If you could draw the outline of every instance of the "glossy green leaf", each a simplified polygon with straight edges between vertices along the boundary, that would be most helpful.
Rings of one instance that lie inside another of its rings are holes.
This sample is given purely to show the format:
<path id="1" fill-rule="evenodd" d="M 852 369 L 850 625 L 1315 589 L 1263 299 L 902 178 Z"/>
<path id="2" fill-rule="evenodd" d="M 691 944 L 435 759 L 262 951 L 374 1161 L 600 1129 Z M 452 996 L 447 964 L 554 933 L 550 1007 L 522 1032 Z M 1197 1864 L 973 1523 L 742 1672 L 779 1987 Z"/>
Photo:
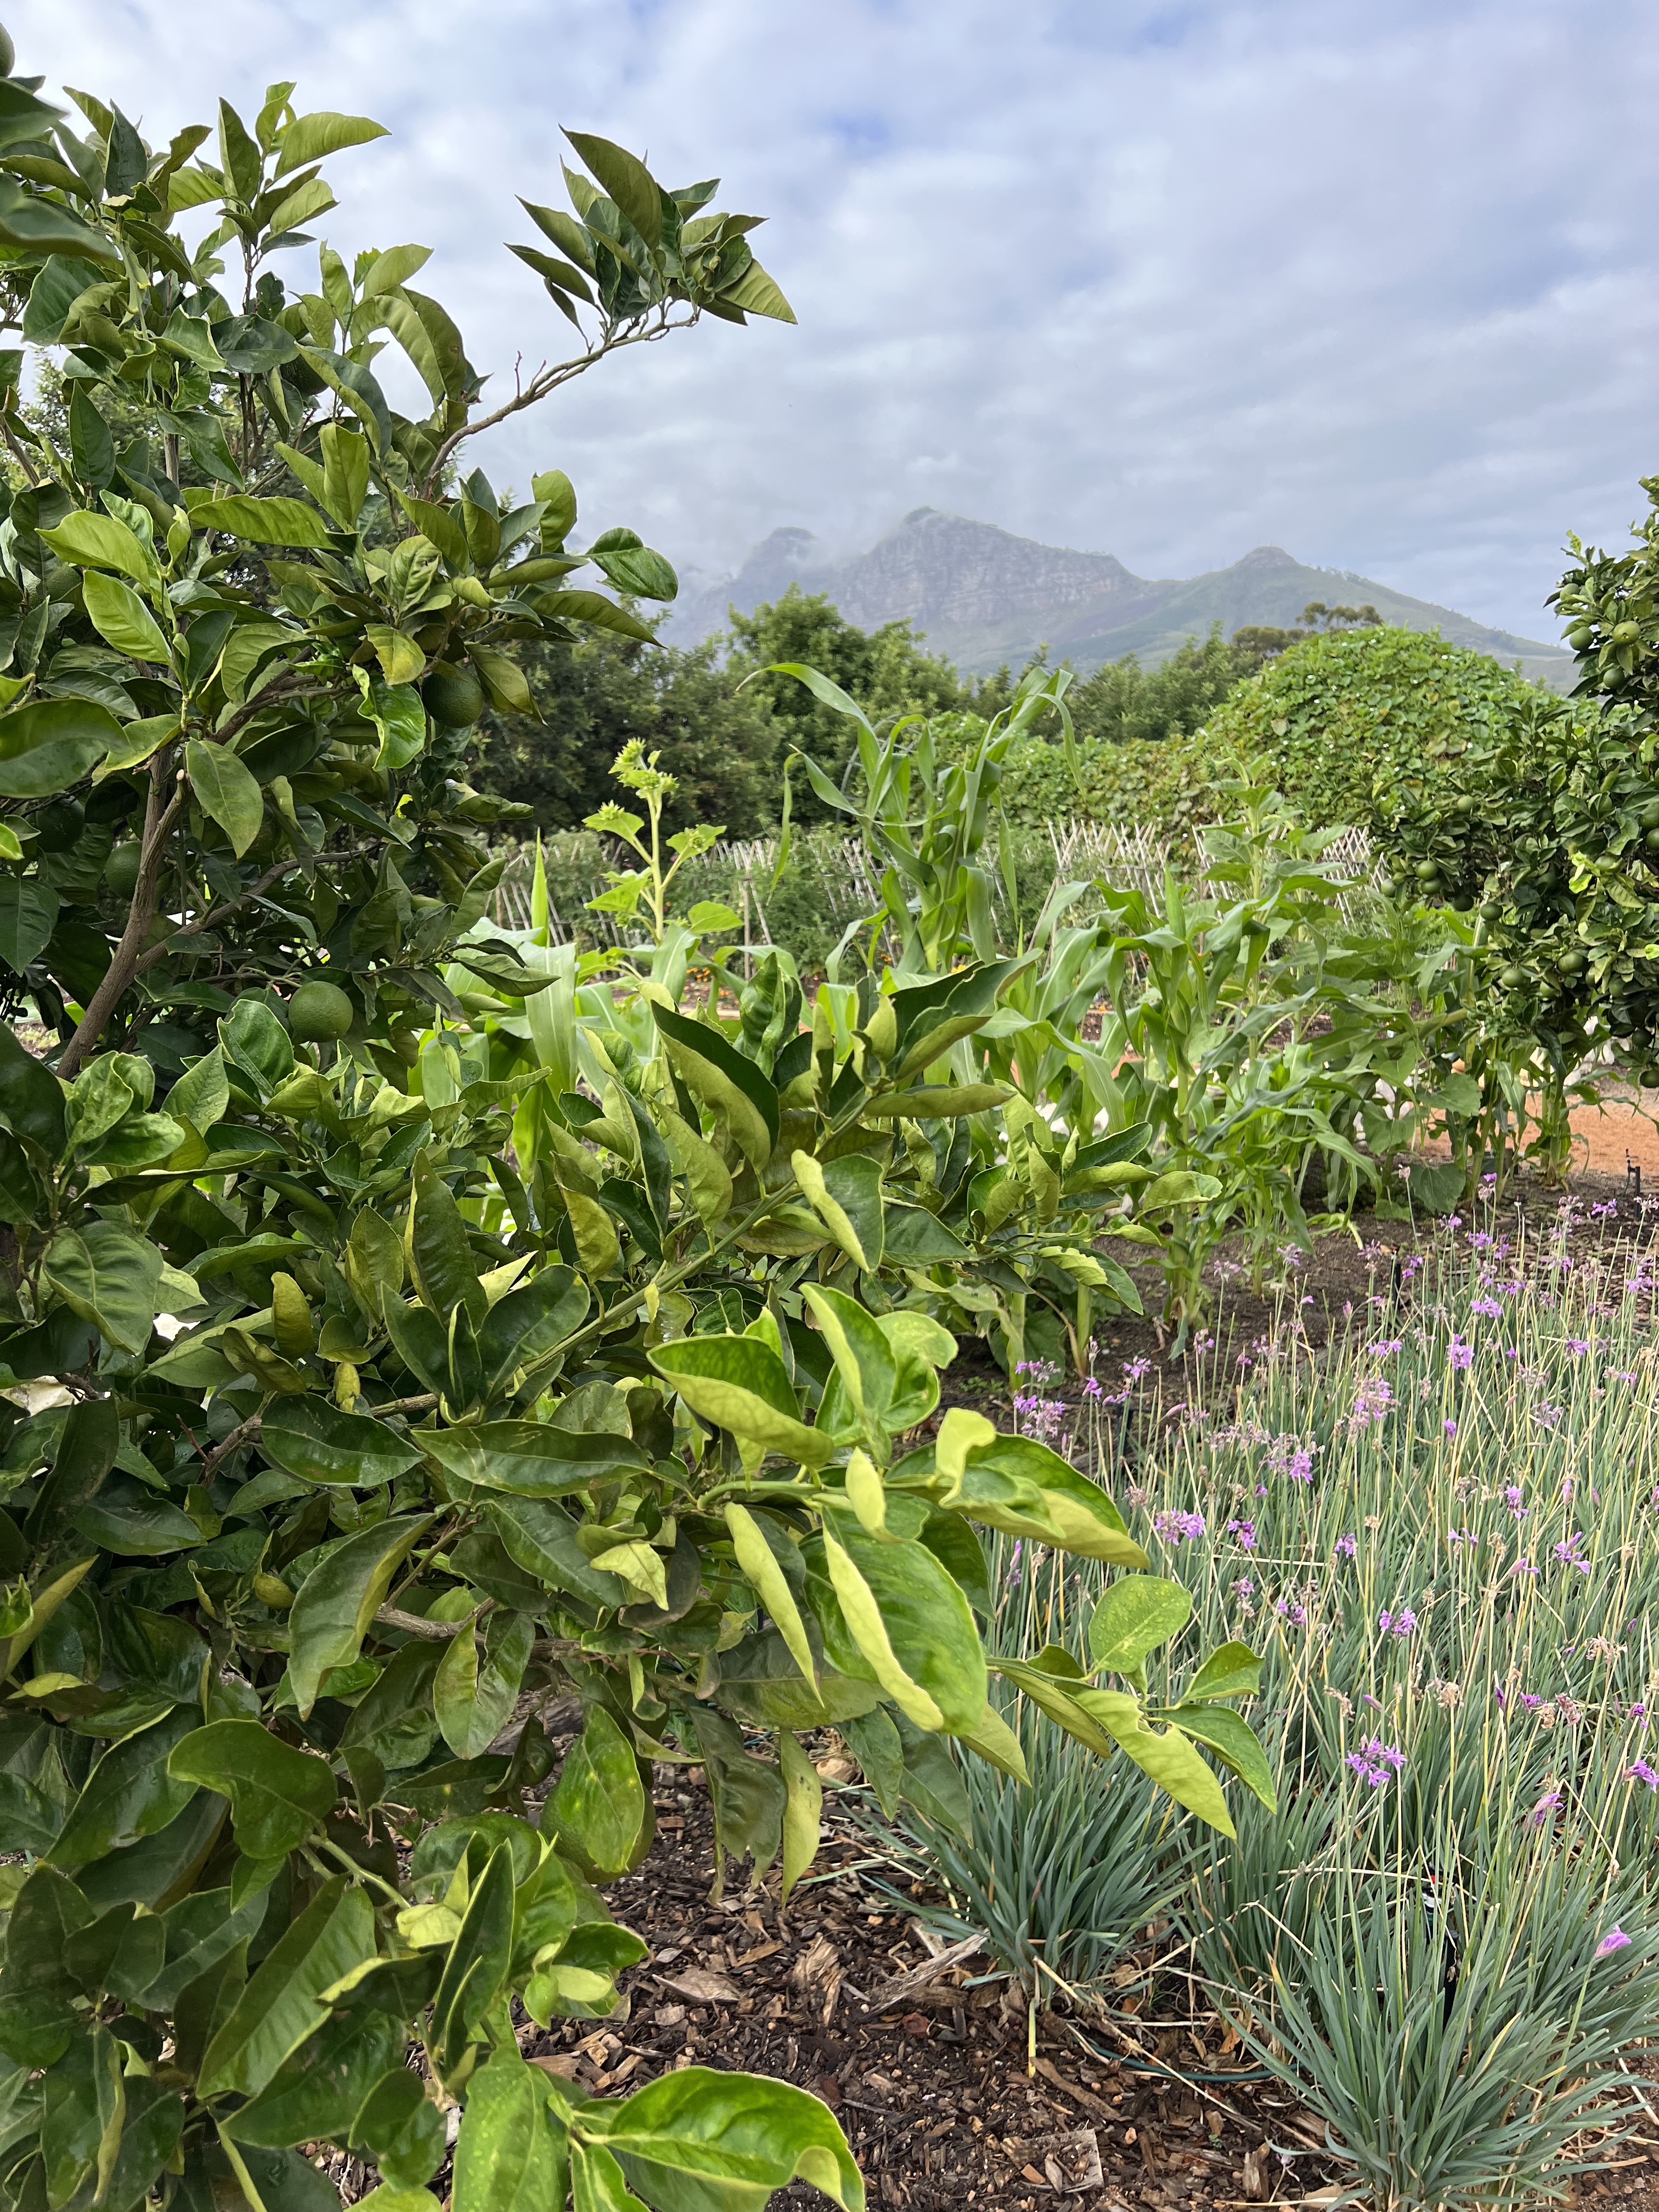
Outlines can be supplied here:
<path id="1" fill-rule="evenodd" d="M 546 2075 L 527 2064 L 511 2044 L 494 2053 L 469 2083 L 463 2120 L 455 2150 L 450 2212 L 548 2212 L 566 2202 L 568 2181 L 567 2132 L 550 2107 L 550 2090 Z"/>
<path id="2" fill-rule="evenodd" d="M 1182 1806 L 1230 1838 L 1236 1834 L 1219 1784 L 1188 1736 L 1174 1727 L 1153 1729 L 1138 1700 L 1127 1692 L 1079 1688 L 1073 1701 L 1103 1729 L 1132 1759 Z"/>
<path id="3" fill-rule="evenodd" d="M 584 1321 L 592 1304 L 587 1285 L 569 1267 L 554 1265 L 513 1291 L 493 1304 L 478 1334 L 478 1348 L 487 1379 L 493 1383 L 505 1379 L 515 1369 L 531 1370 L 556 1350 Z"/>
<path id="4" fill-rule="evenodd" d="M 264 817 L 264 799 L 258 784 L 238 756 L 223 746 L 193 738 L 185 744 L 185 761 L 191 787 L 204 811 L 225 831 L 239 860 L 258 835 Z"/>
<path id="5" fill-rule="evenodd" d="M 420 1463 L 420 1449 L 386 1424 L 365 1414 L 348 1414 L 322 1398 L 292 1396 L 278 1400 L 263 1416 L 260 1448 L 273 1463 L 308 1482 L 333 1486 L 376 1487 L 386 1485 Z"/>
<path id="6" fill-rule="evenodd" d="M 802 1292 L 830 1351 L 844 1389 L 859 1414 L 879 1423 L 891 1399 L 898 1376 L 893 1346 L 872 1314 L 845 1293 L 815 1285 L 805 1285 Z"/>
<path id="7" fill-rule="evenodd" d="M 483 1753 L 506 1724 L 514 1710 L 534 1640 L 534 1624 L 526 1614 L 497 1611 L 489 1616 L 481 1636 L 477 1624 L 463 1623 L 445 1650 L 433 1682 L 434 1715 L 444 1740 L 458 1759 L 471 1759 Z"/>
<path id="8" fill-rule="evenodd" d="M 1127 1674 L 1139 1671 L 1148 1654 L 1170 1641 L 1187 1622 L 1193 1608 L 1190 1593 L 1174 1582 L 1146 1574 L 1121 1577 L 1108 1585 L 1091 1613 L 1088 1632 L 1089 1650 L 1097 1668 Z"/>
<path id="9" fill-rule="evenodd" d="M 781 1125 L 777 1091 L 756 1064 L 744 1057 L 717 1030 L 666 1009 L 653 1000 L 651 1012 L 673 1066 L 692 1094 L 726 1118 L 737 1145 L 757 1170 L 765 1166 L 776 1143 Z"/>
<path id="10" fill-rule="evenodd" d="M 419 2076 L 401 2064 L 382 2075 L 359 2107 L 351 2124 L 351 2141 L 372 2159 L 386 2181 L 401 2189 L 417 2190 L 433 2176 L 444 2157 L 446 2147 L 444 2117 L 426 2093 Z"/>
<path id="11" fill-rule="evenodd" d="M 194 530 L 217 530 L 257 544 L 300 549 L 322 549 L 329 544 L 330 525 L 326 518 L 302 501 L 291 497 L 264 498 L 233 495 L 217 496 L 194 507 L 190 519 Z"/>
<path id="12" fill-rule="evenodd" d="M 794 1394 L 779 1354 L 754 1338 L 713 1335 L 683 1339 L 659 1346 L 648 1354 L 652 1365 L 672 1384 L 696 1413 L 743 1439 L 813 1467 L 823 1464 L 834 1445 L 800 1421 Z"/>
<path id="13" fill-rule="evenodd" d="M 167 1761 L 173 1747 L 190 1729 L 191 1715 L 182 1711 L 171 1713 L 155 1725 L 112 1747 L 96 1762 L 70 1810 L 47 1860 L 52 1866 L 71 1872 L 166 1827 L 182 1811 L 194 1794 L 194 1784 L 169 1775 Z"/>
<path id="14" fill-rule="evenodd" d="M 140 1353 L 148 1344 L 158 1303 L 163 1255 L 149 1240 L 112 1221 L 93 1220 L 81 1231 L 62 1230 L 48 1249 L 44 1263 L 45 1278 L 61 1302 L 123 1350 Z"/>
<path id="15" fill-rule="evenodd" d="M 282 1741 L 252 1717 L 218 1720 L 185 1736 L 168 1755 L 167 1770 L 172 1777 L 229 1797 L 237 1843 L 246 1857 L 264 1862 L 282 1858 L 325 1822 L 337 1802 L 337 1785 L 326 1761 Z"/>
<path id="16" fill-rule="evenodd" d="M 1229 1769 L 1249 1788 L 1271 1814 L 1278 1809 L 1277 1793 L 1267 1757 L 1256 1736 L 1241 1716 L 1222 1706 L 1186 1705 L 1160 1711 L 1154 1716 L 1208 1746 Z"/>
<path id="17" fill-rule="evenodd" d="M 1255 1694 L 1259 1692 L 1261 1665 L 1261 1657 L 1242 1643 L 1230 1640 L 1207 1656 L 1184 1689 L 1182 1704 Z"/>
<path id="18" fill-rule="evenodd" d="M 307 167 L 336 152 L 359 146 L 386 135 L 386 127 L 368 118 L 319 110 L 295 118 L 283 132 L 275 173 L 279 177 Z"/>
<path id="19" fill-rule="evenodd" d="M 597 181 L 648 246 L 653 249 L 660 246 L 663 218 L 661 192 L 643 163 L 620 146 L 595 135 L 567 130 L 563 134 Z"/>
<path id="20" fill-rule="evenodd" d="M 506 1984 L 511 1963 L 514 1907 L 514 1855 L 510 1844 L 501 1843 L 490 1855 L 473 1888 L 459 1929 L 453 1942 L 433 2002 L 434 2054 L 446 2071 L 459 2063 L 467 2045 Z"/>
<path id="21" fill-rule="evenodd" d="M 457 1306 L 465 1305 L 476 1328 L 489 1313 L 488 1300 L 479 1282 L 464 1224 L 452 1192 L 424 1158 L 416 1164 L 408 1248 L 417 1290 L 426 1307 L 445 1322 Z"/>
<path id="22" fill-rule="evenodd" d="M 617 2158 L 630 2185 L 653 2205 L 709 2212 L 717 2205 L 734 2212 L 762 2212 L 773 2193 L 799 2178 L 811 2184 L 847 2212 L 863 2212 L 864 2185 L 834 2114 L 816 2098 L 782 2081 L 692 2066 L 667 2073 L 619 2104 L 584 2107 L 583 2133 L 601 2139 Z"/>
<path id="23" fill-rule="evenodd" d="M 374 1525 L 346 1537 L 300 1584 L 289 1620 L 290 1640 L 289 1678 L 302 1719 L 309 1715 L 326 1670 L 354 1661 L 400 1562 L 431 1520 L 427 1516 L 402 1516 Z"/>
<path id="24" fill-rule="evenodd" d="M 550 1424 L 514 1421 L 489 1423 L 422 1434 L 421 1440 L 429 1455 L 459 1481 L 526 1498 L 552 1498 L 585 1492 L 596 1483 L 614 1479 L 629 1468 L 646 1469 L 651 1460 L 629 1437 L 603 1432 L 577 1434 Z"/>
<path id="25" fill-rule="evenodd" d="M 107 708 L 88 699 L 70 696 L 34 701 L 0 714 L 0 796 L 24 799 L 46 799 L 69 788 L 87 775 L 120 735 L 120 725 Z"/>
<path id="26" fill-rule="evenodd" d="M 114 570 L 140 583 L 154 583 L 158 574 L 154 557 L 140 538 L 127 526 L 111 515 L 80 509 L 70 514 L 57 526 L 41 531 L 40 535 L 64 562 L 76 567 Z"/>
<path id="27" fill-rule="evenodd" d="M 18 1135 L 42 1149 L 55 1160 L 64 1146 L 65 1131 L 64 1090 L 57 1077 L 21 1046 L 9 1025 L 0 1024 L 0 1114 Z"/>
<path id="28" fill-rule="evenodd" d="M 278 1940 L 252 1978 L 204 2051 L 197 2089 L 210 2099 L 234 2092 L 252 2097 L 270 2080 L 283 2063 L 320 2026 L 331 2009 L 323 1995 L 376 1951 L 373 1911 L 366 1893 L 341 1877 L 327 1881 Z"/>
<path id="29" fill-rule="evenodd" d="M 169 659 L 168 642 L 152 614 L 136 592 L 117 578 L 89 570 L 83 583 L 83 597 L 88 617 L 105 641 L 117 651 L 142 661 L 166 665 Z"/>
<path id="30" fill-rule="evenodd" d="M 594 1879 L 607 1880 L 632 1870 L 648 1847 L 653 1828 L 650 1799 L 640 1778 L 635 1751 L 609 1713 L 600 1705 L 588 1709 L 582 1733 L 567 1753 L 556 1787 L 548 1801 L 547 1815 L 562 1850 Z"/>
<path id="31" fill-rule="evenodd" d="M 366 2007 L 331 2016 L 281 2067 L 258 2095 L 222 2124 L 238 2145 L 281 2148 L 346 2135 L 359 2108 L 388 2068 L 399 2066 L 406 2045 L 406 2027 L 384 2012 Z M 407 2076 L 419 2089 L 419 2077 Z"/>

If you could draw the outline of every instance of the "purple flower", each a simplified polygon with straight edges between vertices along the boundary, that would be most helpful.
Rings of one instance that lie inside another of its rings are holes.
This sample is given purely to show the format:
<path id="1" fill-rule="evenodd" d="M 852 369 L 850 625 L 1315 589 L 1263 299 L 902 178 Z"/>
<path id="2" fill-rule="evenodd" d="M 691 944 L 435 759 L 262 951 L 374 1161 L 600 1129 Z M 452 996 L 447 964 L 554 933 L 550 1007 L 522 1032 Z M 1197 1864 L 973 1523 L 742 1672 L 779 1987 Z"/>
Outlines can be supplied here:
<path id="1" fill-rule="evenodd" d="M 1356 1395 L 1349 1416 L 1349 1425 L 1355 1430 L 1361 1430 L 1373 1423 L 1381 1423 L 1394 1401 L 1394 1391 L 1387 1378 L 1374 1376 L 1365 1382 Z"/>
<path id="2" fill-rule="evenodd" d="M 1334 1548 L 1337 1554 L 1346 1559 L 1352 1559 L 1355 1554 L 1357 1545 L 1356 1536 L 1352 1534 L 1343 1534 L 1336 1540 Z"/>
<path id="3" fill-rule="evenodd" d="M 1369 1787 L 1375 1789 L 1385 1786 L 1390 1778 L 1390 1769 L 1396 1777 L 1404 1768 L 1407 1762 L 1403 1751 L 1398 1746 L 1386 1746 L 1374 1735 L 1358 1750 L 1348 1754 L 1345 1763 L 1364 1780 Z"/>
<path id="4" fill-rule="evenodd" d="M 1449 1346 L 1449 1363 L 1453 1370 L 1462 1371 L 1468 1370 L 1472 1364 L 1474 1357 L 1474 1344 L 1454 1335 Z"/>
<path id="5" fill-rule="evenodd" d="M 1598 1959 L 1608 1956 L 1620 1949 L 1628 1947 L 1632 1939 L 1616 1923 L 1601 1940 L 1596 1946 L 1595 1955 Z"/>
<path id="6" fill-rule="evenodd" d="M 1185 1513 L 1166 1509 L 1155 1517 L 1153 1527 L 1154 1534 L 1165 1542 L 1175 1542 L 1183 1540 L 1196 1540 L 1205 1535 L 1206 1525 L 1203 1516 L 1198 1512 Z"/>

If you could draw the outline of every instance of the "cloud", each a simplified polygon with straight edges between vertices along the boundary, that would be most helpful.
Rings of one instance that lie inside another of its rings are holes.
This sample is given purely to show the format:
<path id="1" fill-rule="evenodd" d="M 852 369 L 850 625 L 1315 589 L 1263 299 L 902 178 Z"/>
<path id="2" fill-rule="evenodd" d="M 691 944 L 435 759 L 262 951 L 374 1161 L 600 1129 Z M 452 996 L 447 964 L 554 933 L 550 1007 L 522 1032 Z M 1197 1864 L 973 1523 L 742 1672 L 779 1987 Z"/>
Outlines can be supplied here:
<path id="1" fill-rule="evenodd" d="M 417 238 L 438 248 L 426 279 L 460 315 L 475 358 L 501 382 L 562 343 L 566 327 L 497 241 L 526 234 L 513 196 L 556 197 L 559 124 L 596 129 L 644 151 L 667 181 L 723 173 L 723 201 L 770 216 L 757 244 L 801 317 L 799 327 L 706 328 L 610 365 L 493 441 L 488 465 L 501 482 L 553 463 L 570 470 L 590 520 L 630 521 L 680 563 L 720 571 L 780 522 L 854 547 L 922 501 L 1121 558 L 1143 574 L 1191 574 L 1271 541 L 1536 636 L 1565 532 L 1620 541 L 1651 468 L 1656 293 L 1650 220 L 1659 160 L 1650 124 L 1659 70 L 1659 17 L 1632 0 L 1608 0 L 1595 21 L 1540 0 L 13 0 L 21 65 L 118 96 L 155 134 L 210 112 L 218 92 L 252 107 L 270 78 L 297 76 L 302 101 L 375 113 L 395 137 L 333 162 L 342 246 Z"/>

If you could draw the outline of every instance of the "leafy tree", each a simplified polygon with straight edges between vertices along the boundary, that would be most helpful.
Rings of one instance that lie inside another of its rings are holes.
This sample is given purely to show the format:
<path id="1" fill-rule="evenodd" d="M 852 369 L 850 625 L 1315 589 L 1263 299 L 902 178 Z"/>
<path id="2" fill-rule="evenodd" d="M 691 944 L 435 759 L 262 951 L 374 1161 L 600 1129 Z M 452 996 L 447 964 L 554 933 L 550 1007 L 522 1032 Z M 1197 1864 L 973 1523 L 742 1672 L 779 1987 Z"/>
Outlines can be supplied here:
<path id="1" fill-rule="evenodd" d="M 1443 767 L 1472 744 L 1493 738 L 1534 709 L 1537 689 L 1486 655 L 1448 644 L 1437 635 L 1370 626 L 1312 635 L 1273 659 L 1237 689 L 1209 717 L 1196 753 L 1260 762 L 1311 824 L 1379 827 L 1401 777 Z"/>
<path id="2" fill-rule="evenodd" d="M 799 1881 L 817 1848 L 820 1784 L 796 1730 L 844 1728 L 883 1802 L 959 1802 L 949 1736 L 1023 1777 L 1018 1745 L 988 1704 L 981 1524 L 1138 1570 L 1148 1564 L 1105 1493 L 1042 1446 L 955 1409 L 917 1446 L 955 1343 L 935 1310 L 1024 1313 L 1027 1285 L 1111 1282 L 1090 1250 L 1103 1213 L 1133 1234 L 1146 1127 L 996 1170 L 1004 1085 L 952 1083 L 950 1053 L 989 1022 L 1010 963 L 975 962 L 815 1008 L 775 957 L 743 989 L 737 1021 L 678 1013 L 687 964 L 722 917 L 673 910 L 676 871 L 711 831 L 664 833 L 661 769 L 628 756 L 630 797 L 595 818 L 636 852 L 605 896 L 650 931 L 619 993 L 534 932 L 510 943 L 482 921 L 499 868 L 477 834 L 504 811 L 466 781 L 480 713 L 531 711 L 517 649 L 647 629 L 617 599 L 568 580 L 589 566 L 629 599 L 670 596 L 669 567 L 626 529 L 576 545 L 574 492 L 551 471 L 514 507 L 459 459 L 467 440 L 613 352 L 699 319 L 788 312 L 746 243 L 754 219 L 704 214 L 713 185 L 667 192 L 622 148 L 573 133 L 572 214 L 528 207 L 553 252 L 520 247 L 583 338 L 491 410 L 446 310 L 412 286 L 424 249 L 319 256 L 317 289 L 291 295 L 269 264 L 334 204 L 320 164 L 380 129 L 270 93 L 251 128 L 231 107 L 153 150 L 118 108 L 81 94 L 83 133 L 15 73 L 0 51 L 0 303 L 27 345 L 61 347 L 70 392 L 61 436 L 21 409 L 21 349 L 5 357 L 0 429 L 21 474 L 0 537 L 0 941 L 12 1009 L 40 1008 L 60 1042 L 44 1064 L 1 1024 L 0 1653 L 0 2105 L 4 2203 L 52 2212 L 327 2212 L 308 2146 L 350 2146 L 380 2169 L 379 2212 L 428 2212 L 455 2106 L 453 2212 L 752 2207 L 799 2176 L 855 2212 L 864 2188 L 832 2113 L 790 2085 L 689 2067 L 620 2099 L 588 2099 L 522 2057 L 518 2021 L 606 2016 L 643 1944 L 611 1920 L 595 1886 L 639 1863 L 652 1842 L 651 1760 L 696 1761 L 708 1773 L 720 1845 Z M 1186 1619 L 1184 1592 L 1132 1574 L 1102 1600 L 1090 1667 L 994 1662 L 1081 1740 L 1131 1756 L 1202 1820 L 1231 1827 L 1213 1755 L 1271 1802 L 1264 1755 L 1226 1702 L 1256 1687 L 1256 1662 L 1232 1644 L 1152 1705 L 1145 1662 Z M 433 404 L 420 420 L 392 410 L 374 365 L 387 343 L 408 355 Z M 584 1721 L 558 1771 L 539 1714 L 571 1694 Z"/>
<path id="3" fill-rule="evenodd" d="M 1370 602 L 1358 608 L 1340 605 L 1332 608 L 1315 600 L 1304 608 L 1300 627 L 1287 628 L 1267 625 L 1246 625 L 1235 631 L 1230 642 L 1249 665 L 1244 672 L 1252 672 L 1264 661 L 1290 649 L 1310 635 L 1328 632 L 1382 627 L 1382 619 Z"/>
<path id="4" fill-rule="evenodd" d="M 779 735 L 768 703 L 756 687 L 739 690 L 733 672 L 720 666 L 713 641 L 686 650 L 603 633 L 575 642 L 520 647 L 518 656 L 540 708 L 538 717 L 485 715 L 481 778 L 492 793 L 531 809 L 528 818 L 541 829 L 574 828 L 611 797 L 611 764 L 630 742 L 657 752 L 677 784 L 666 819 L 674 830 L 695 822 L 717 822 L 733 836 L 755 836 L 776 820 L 779 804 Z"/>
<path id="5" fill-rule="evenodd" d="M 1103 665 L 1075 685 L 1067 697 L 1079 737 L 1103 742 L 1154 741 L 1188 733 L 1199 726 L 1211 709 L 1229 696 L 1242 678 L 1260 665 L 1260 656 L 1224 638 L 1217 623 L 1203 642 L 1188 639 L 1160 667 L 1148 672 L 1134 655 Z"/>
<path id="6" fill-rule="evenodd" d="M 732 610 L 729 672 L 767 702 L 781 734 L 780 758 L 789 747 L 811 755 L 834 779 L 843 772 L 854 746 L 846 719 L 816 699 L 788 676 L 767 672 L 778 664 L 808 665 L 860 702 L 878 726 L 908 714 L 971 713 L 988 718 L 1010 705 L 1014 691 L 1006 669 L 977 684 L 963 679 L 947 659 L 927 653 L 905 621 L 890 623 L 868 634 L 846 619 L 823 593 L 806 594 L 793 583 L 781 599 L 745 615 Z M 823 804 L 809 788 L 795 793 L 801 820 L 811 822 L 830 818 Z"/>

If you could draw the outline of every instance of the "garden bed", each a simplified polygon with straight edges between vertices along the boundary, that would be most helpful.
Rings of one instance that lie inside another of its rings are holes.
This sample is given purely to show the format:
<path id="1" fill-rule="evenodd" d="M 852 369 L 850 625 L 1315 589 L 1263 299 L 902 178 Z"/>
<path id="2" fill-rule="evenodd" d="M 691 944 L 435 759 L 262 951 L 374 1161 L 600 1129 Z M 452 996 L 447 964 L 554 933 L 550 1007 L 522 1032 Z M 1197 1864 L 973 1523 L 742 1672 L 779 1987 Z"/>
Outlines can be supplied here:
<path id="1" fill-rule="evenodd" d="M 879 2012 L 864 2000 L 901 1973 L 927 1965 L 934 1950 L 890 1890 L 857 1827 L 830 1810 L 820 1877 L 798 1890 L 786 1917 L 778 1913 L 776 1875 L 712 1905 L 713 1825 L 700 1771 L 659 1768 L 659 1841 L 642 1867 L 607 1890 L 611 1910 L 652 1944 L 653 1959 L 623 1978 L 631 2009 L 625 2021 L 561 2021 L 525 2043 L 532 2056 L 602 2094 L 620 2093 L 684 2063 L 751 2070 L 793 2081 L 835 2109 L 863 2169 L 872 2205 L 1029 2207 L 1055 2195 L 1085 2207 L 1298 2202 L 1334 2173 L 1310 2120 L 1279 2087 L 1237 2063 L 1237 2040 L 1203 2007 L 1193 2013 L 1189 1983 L 1158 1971 L 1156 1944 L 1125 1971 L 1119 2024 L 1069 2026 L 1056 2014 L 1041 2014 L 1033 2052 L 1024 2005 L 970 1960 Z M 797 2183 L 776 2201 L 823 2204 L 817 2191 Z M 1095 2052 L 1113 2034 L 1126 2046 L 1116 2059 Z M 1054 2160 L 1060 2186 L 1043 2170 Z"/>

